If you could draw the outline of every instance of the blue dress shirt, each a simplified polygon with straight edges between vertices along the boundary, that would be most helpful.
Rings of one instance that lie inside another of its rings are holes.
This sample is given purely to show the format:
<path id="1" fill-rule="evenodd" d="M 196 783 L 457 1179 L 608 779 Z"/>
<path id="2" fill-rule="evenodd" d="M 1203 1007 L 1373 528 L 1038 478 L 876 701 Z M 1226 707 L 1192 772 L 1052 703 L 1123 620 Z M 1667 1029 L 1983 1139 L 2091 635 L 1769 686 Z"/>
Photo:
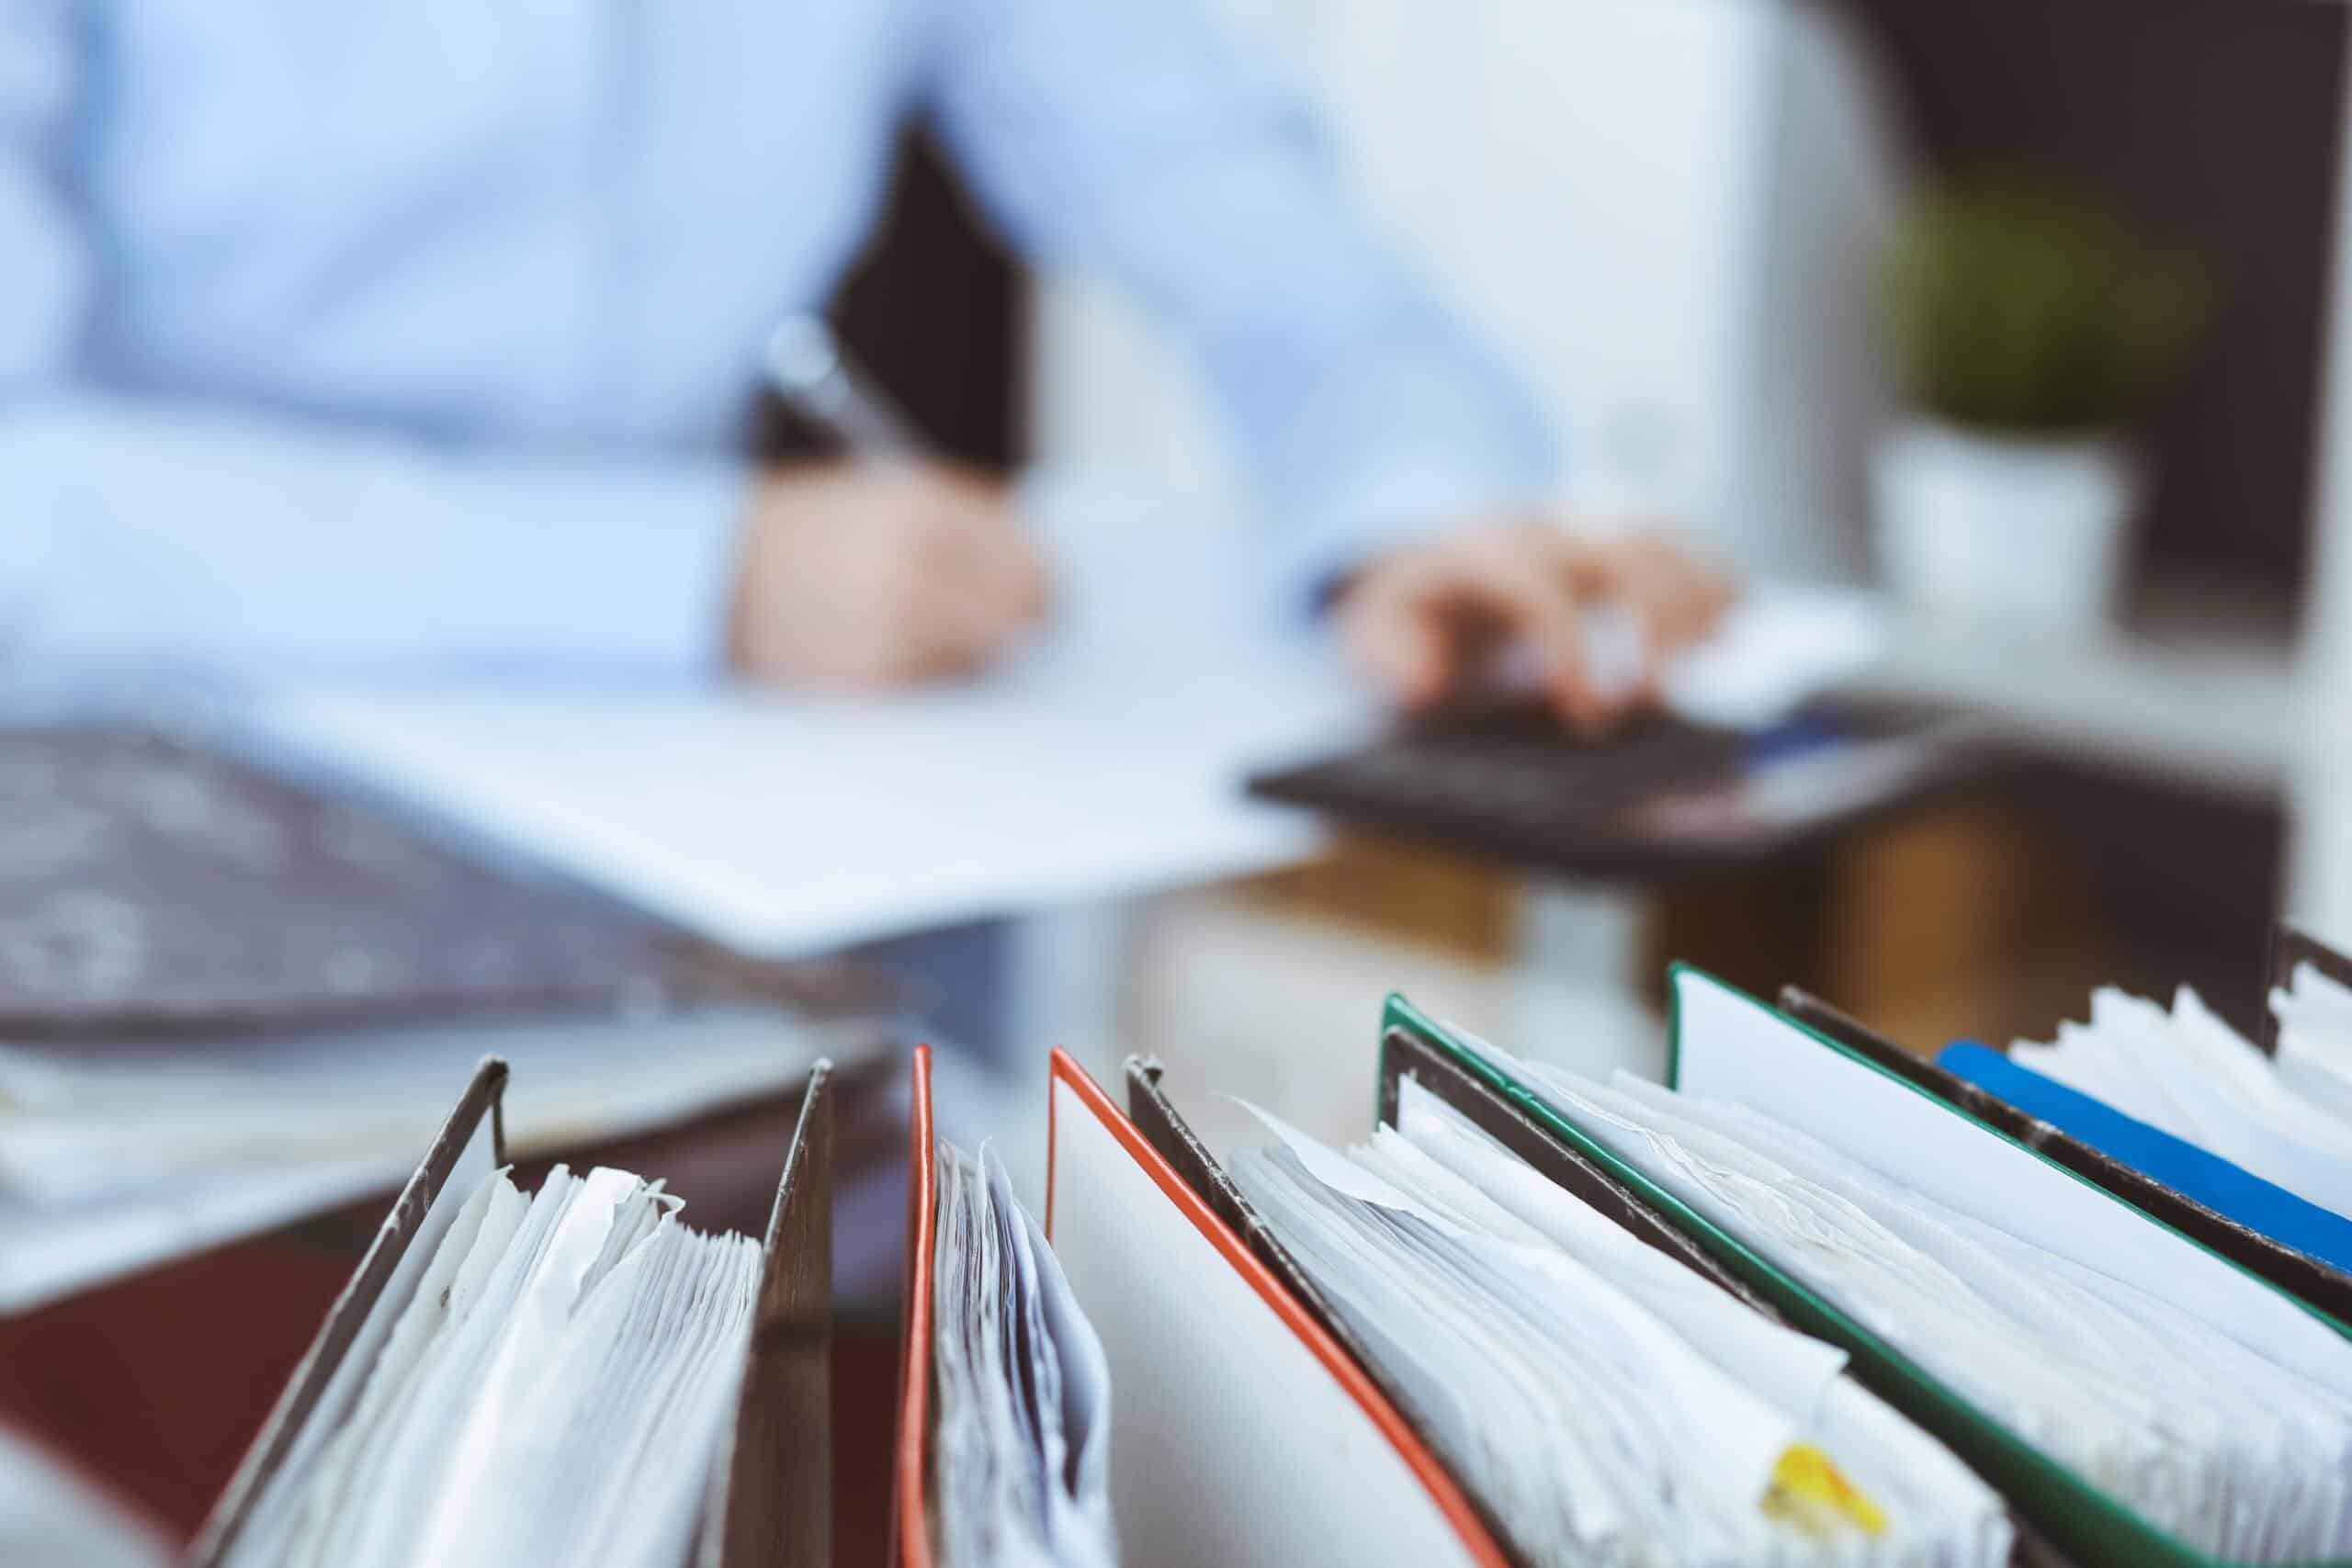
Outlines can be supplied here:
<path id="1" fill-rule="evenodd" d="M 748 468 L 734 449 L 767 328 L 828 296 L 875 215 L 898 125 L 928 111 L 999 224 L 1037 263 L 1109 274 L 1195 352 L 1281 529 L 1272 558 L 1295 587 L 1459 510 L 1532 500 L 1551 479 L 1545 432 L 1512 380 L 1452 325 L 1365 230 L 1294 96 L 1184 0 L 0 0 L 0 646 L 17 659 L 193 663 L 214 669 L 437 675 L 584 670 L 670 680 L 715 671 Z"/>

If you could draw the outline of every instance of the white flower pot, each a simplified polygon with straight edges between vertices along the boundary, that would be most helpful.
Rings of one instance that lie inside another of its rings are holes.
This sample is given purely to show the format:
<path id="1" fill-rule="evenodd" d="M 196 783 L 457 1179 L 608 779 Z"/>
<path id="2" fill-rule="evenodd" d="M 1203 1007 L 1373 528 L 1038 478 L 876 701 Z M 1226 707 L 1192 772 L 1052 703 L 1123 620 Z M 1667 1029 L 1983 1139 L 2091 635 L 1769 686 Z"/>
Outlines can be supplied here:
<path id="1" fill-rule="evenodd" d="M 2102 436 L 2043 440 L 1989 436 L 1920 419 L 1882 434 L 1871 458 L 1880 568 L 1894 596 L 1917 617 L 1949 627 L 2072 639 L 2097 634 L 2109 619 L 2117 602 L 2127 530 L 2140 497 L 2139 473 L 2130 448 L 2117 437 Z"/>

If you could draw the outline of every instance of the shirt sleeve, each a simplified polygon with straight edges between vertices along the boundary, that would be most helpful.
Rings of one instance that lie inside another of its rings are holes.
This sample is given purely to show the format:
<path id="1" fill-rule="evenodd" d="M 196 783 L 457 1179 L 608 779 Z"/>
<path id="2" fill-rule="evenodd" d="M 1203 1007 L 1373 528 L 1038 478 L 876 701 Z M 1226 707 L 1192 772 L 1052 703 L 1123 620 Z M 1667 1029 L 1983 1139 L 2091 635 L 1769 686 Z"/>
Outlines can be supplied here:
<path id="1" fill-rule="evenodd" d="M 690 678 L 718 668 L 746 476 L 738 464 L 717 458 L 636 462 L 524 458 L 193 404 L 117 396 L 77 377 L 74 354 L 91 302 L 93 265 L 56 181 L 76 92 L 71 0 L 0 0 L 0 650 L 17 665 L 163 665 L 244 672 L 429 675 L 540 667 Z"/>
<path id="2" fill-rule="evenodd" d="M 1193 350 L 1279 531 L 1275 555 L 1285 586 L 1310 594 L 1366 556 L 1476 512 L 1537 503 L 1553 491 L 1558 462 L 1546 423 L 1512 374 L 1438 307 L 1372 231 L 1350 201 L 1309 113 L 1267 66 L 1238 51 L 1194 0 L 936 0 L 945 12 L 932 86 L 943 128 L 997 219 L 1038 260 L 1107 273 Z"/>

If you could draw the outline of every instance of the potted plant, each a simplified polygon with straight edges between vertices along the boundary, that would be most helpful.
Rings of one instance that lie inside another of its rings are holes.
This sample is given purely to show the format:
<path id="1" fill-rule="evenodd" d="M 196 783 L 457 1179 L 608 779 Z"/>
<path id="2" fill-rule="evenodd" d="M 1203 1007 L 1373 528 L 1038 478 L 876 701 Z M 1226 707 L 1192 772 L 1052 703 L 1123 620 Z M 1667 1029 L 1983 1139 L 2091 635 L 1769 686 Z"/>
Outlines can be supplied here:
<path id="1" fill-rule="evenodd" d="M 1952 188 L 1922 202 L 1906 219 L 1886 261 L 1884 288 L 1907 414 L 1881 437 L 1871 456 L 1871 481 L 1882 568 L 1897 598 L 1917 613 L 1942 622 L 2071 637 L 2097 631 L 2115 605 L 2127 531 L 2145 479 L 2130 426 L 2186 343 L 2197 309 L 2197 281 L 2179 260 L 2154 254 L 2100 214 L 2052 193 L 2009 183 Z"/>

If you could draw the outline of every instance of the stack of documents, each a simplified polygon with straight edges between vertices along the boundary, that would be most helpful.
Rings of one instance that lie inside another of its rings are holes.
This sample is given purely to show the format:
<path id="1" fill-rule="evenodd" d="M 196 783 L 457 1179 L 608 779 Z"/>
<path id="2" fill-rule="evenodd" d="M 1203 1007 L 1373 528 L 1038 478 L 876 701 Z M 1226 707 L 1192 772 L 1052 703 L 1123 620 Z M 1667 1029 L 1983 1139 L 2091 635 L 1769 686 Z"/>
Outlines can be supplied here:
<path id="1" fill-rule="evenodd" d="M 738 1387 L 758 1280 L 759 1247 L 743 1236 L 699 1235 L 676 1222 L 677 1201 L 633 1174 L 602 1168 L 578 1179 L 558 1165 L 535 1194 L 524 1195 L 503 1169 L 477 1185 L 458 1212 L 361 1384 L 356 1405 L 306 1464 L 284 1471 L 229 1561 L 233 1568 L 311 1568 L 551 1562 L 678 1568 L 694 1537 L 709 1460 Z"/>
<path id="2" fill-rule="evenodd" d="M 2352 961 L 2294 928 L 2282 925 L 2272 937 L 2272 986 L 2260 1042 L 2245 1039 L 2185 987 L 2167 1009 L 2112 988 L 2094 993 L 2087 1022 L 2060 1024 L 2053 1043 L 2016 1043 L 2007 1053 L 1963 1039 L 1925 1061 L 1826 1003 L 1792 988 L 1781 998 L 1794 1018 L 1885 1071 L 1984 1122 L 2291 1294 L 2340 1319 L 2352 1320 Z"/>
<path id="3" fill-rule="evenodd" d="M 1064 1053 L 1053 1054 L 1044 1225 L 1022 1210 L 990 1146 L 971 1156 L 934 1134 L 929 1052 L 915 1053 L 894 1522 L 899 1567 L 1374 1564 L 1997 1568 L 2017 1559 L 2161 1568 L 2352 1562 L 2352 1336 L 2342 1325 L 1797 1019 L 1687 969 L 1674 975 L 1673 1086 L 1592 1082 L 1448 1030 L 1391 998 L 1381 1043 L 1378 1120 L 1343 1153 L 1260 1112 L 1271 1138 L 1221 1165 L 1176 1111 L 1153 1064 L 1129 1062 L 1125 1113 Z M 620 1172 L 557 1173 L 528 1196 L 501 1170 L 494 1062 L 451 1116 L 208 1524 L 194 1566 L 569 1562 L 704 1568 L 819 1564 L 830 1557 L 827 1351 L 830 1102 L 813 1077 L 763 1247 L 687 1231 L 660 1184 Z"/>
<path id="4" fill-rule="evenodd" d="M 912 1104 L 910 1270 L 897 1472 L 896 1529 L 899 1568 L 996 1564 L 1110 1564 L 1285 1568 L 1318 1562 L 1443 1568 L 1508 1568 L 1495 1536 L 1406 1417 L 1232 1224 L 1231 1193 L 1194 1144 L 1147 1137 L 1065 1054 L 1054 1053 L 1046 1227 L 1036 1229 L 1012 1200 L 1000 1162 L 934 1140 L 929 1052 L 917 1052 Z"/>
<path id="5" fill-rule="evenodd" d="M 2098 1100 L 2117 1111 L 2191 1143 L 2334 1213 L 2352 1216 L 2352 992 L 2304 964 L 2270 999 L 2279 1022 L 2275 1060 L 2230 1027 L 2184 986 L 2169 1009 L 2110 987 L 2093 993 L 2088 1023 L 2064 1022 L 2051 1043 L 2018 1043 L 2009 1051 L 2012 1063 Z"/>
<path id="6" fill-rule="evenodd" d="M 1042 1231 L 1014 1200 L 1003 1165 L 986 1146 L 977 1159 L 942 1140 L 937 1154 L 939 1242 L 932 1306 L 936 1399 L 934 1505 L 939 1562 L 951 1568 L 1016 1562 L 1106 1568 L 1116 1561 L 1108 1491 L 1108 1375 L 1101 1343 L 1079 1309 Z"/>
<path id="7" fill-rule="evenodd" d="M 1966 1041 L 1947 1046 L 1933 1061 L 1915 1054 L 1848 1014 L 1796 987 L 1784 987 L 1780 1002 L 1791 1019 L 1871 1065 L 2022 1144 L 2249 1272 L 2341 1322 L 2352 1317 L 2352 1219 L 2306 1201 L 2197 1145 L 2021 1066 L 2000 1052 Z"/>
<path id="8" fill-rule="evenodd" d="M 2087 1561 L 2295 1562 L 2352 1556 L 2352 1343 L 2342 1327 L 1876 1065 L 1702 975 L 1676 972 L 1672 1089 L 1626 1078 L 1603 1086 L 1444 1030 L 1396 1003 L 1391 1021 L 1454 1051 L 1588 1156 L 1634 1186 L 1646 1204 L 1762 1292 L 1854 1353 L 1858 1369 L 2004 1492 L 2062 1549 Z"/>
<path id="9" fill-rule="evenodd" d="M 1528 1074 L 1606 1145 L 1675 1194 L 1816 1288 L 2016 1429 L 2191 1545 L 2233 1557 L 2285 1562 L 2334 1556 L 2351 1549 L 2352 1375 L 2315 1388 L 2191 1314 L 1942 1205 L 1769 1118 L 1740 1106 L 1685 1097 L 1624 1077 L 1614 1090 L 1539 1066 Z"/>
<path id="10" fill-rule="evenodd" d="M 909 1323 L 899 1461 L 900 1566 L 1111 1562 L 1247 1565 L 1348 1564 L 1878 1565 L 2003 1568 L 2019 1539 L 2004 1499 L 1947 1449 L 1849 1376 L 1847 1352 L 1793 1330 L 1617 1188 L 1565 1184 L 1495 1130 L 1532 1131 L 1504 1098 L 1431 1055 L 1418 1077 L 1387 1055 L 1385 1126 L 1343 1156 L 1262 1114 L 1275 1141 L 1222 1166 L 1193 1135 L 1148 1063 L 1129 1061 L 1125 1115 L 1073 1061 L 1054 1053 L 1046 1231 L 1035 1232 L 1011 1201 L 997 1161 L 932 1142 L 927 1055 L 917 1062 Z"/>
<path id="11" fill-rule="evenodd" d="M 821 1562 L 826 1554 L 828 1456 L 779 1463 L 778 1434 L 822 1442 L 831 1108 L 823 1066 L 811 1075 L 766 1242 L 691 1230 L 662 1182 L 605 1168 L 580 1176 L 559 1165 L 527 1194 L 502 1162 L 497 1114 L 506 1068 L 486 1063 L 400 1201 L 209 1521 L 193 1558 L 203 1568 L 493 1568 L 522 1562 L 658 1568 Z"/>
<path id="12" fill-rule="evenodd" d="M 1845 1353 L 1769 1321 L 1681 1263 L 1648 1247 L 1517 1157 L 1417 1082 L 1405 1082 L 1398 1120 L 1343 1157 L 1273 1121 L 1280 1145 L 1244 1153 L 1231 1166 L 1237 1181 L 1328 1298 L 1436 1423 L 1447 1454 L 1532 1562 L 1962 1564 L 1996 1568 L 2008 1561 L 2014 1536 L 1998 1497 L 1939 1444 L 1844 1376 Z"/>

